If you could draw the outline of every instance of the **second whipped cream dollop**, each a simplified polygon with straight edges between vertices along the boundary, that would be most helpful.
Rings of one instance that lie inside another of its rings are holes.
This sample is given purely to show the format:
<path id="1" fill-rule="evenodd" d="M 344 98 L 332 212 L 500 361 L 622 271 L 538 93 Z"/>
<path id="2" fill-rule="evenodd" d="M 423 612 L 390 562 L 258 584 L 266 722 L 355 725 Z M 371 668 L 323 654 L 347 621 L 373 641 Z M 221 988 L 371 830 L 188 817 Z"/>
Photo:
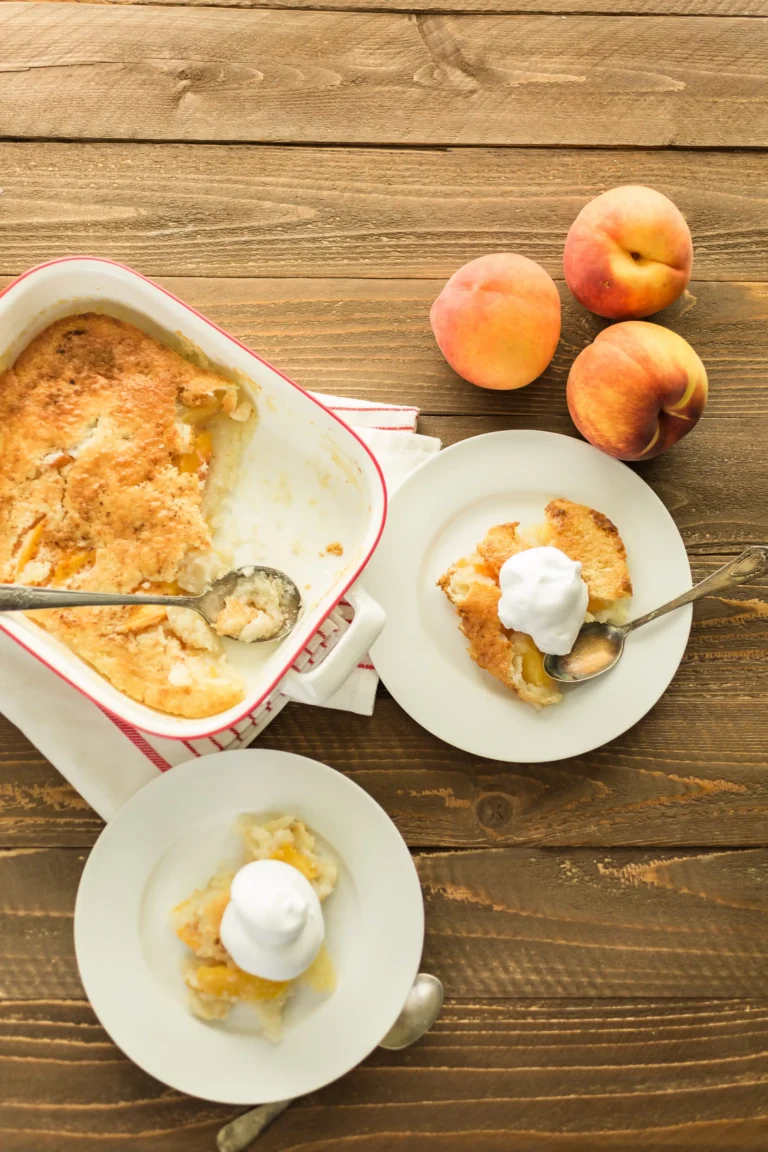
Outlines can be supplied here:
<path id="1" fill-rule="evenodd" d="M 589 598 L 588 589 L 581 576 L 582 566 L 555 547 L 546 546 L 526 549 L 510 557 L 501 567 L 499 577 L 501 592 L 497 613 L 504 627 L 528 634 L 543 654 L 564 655 L 570 652 L 584 620 Z"/>
<path id="2" fill-rule="evenodd" d="M 247 973 L 272 981 L 291 980 L 303 973 L 316 958 L 324 940 L 325 930 L 320 901 L 310 882 L 295 868 L 281 861 L 259 860 L 247 864 L 236 873 L 231 886 L 230 901 L 224 912 L 220 930 L 221 942 L 236 964 Z"/>

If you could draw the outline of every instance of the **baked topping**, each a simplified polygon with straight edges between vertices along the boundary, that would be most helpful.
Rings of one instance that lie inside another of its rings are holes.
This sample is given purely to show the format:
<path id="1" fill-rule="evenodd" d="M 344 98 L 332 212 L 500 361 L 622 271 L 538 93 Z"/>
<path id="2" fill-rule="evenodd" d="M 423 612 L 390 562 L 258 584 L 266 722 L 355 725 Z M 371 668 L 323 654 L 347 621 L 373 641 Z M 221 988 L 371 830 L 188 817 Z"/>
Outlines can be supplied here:
<path id="1" fill-rule="evenodd" d="M 132 592 L 172 588 L 193 557 L 210 553 L 211 535 L 202 507 L 206 481 L 214 458 L 217 423 L 247 420 L 252 410 L 236 385 L 219 374 L 198 367 L 128 323 L 91 313 L 62 319 L 42 331 L 0 377 L 0 426 L 3 430 L 3 451 L 0 455 L 0 572 L 2 581 L 100 591 Z M 245 695 L 239 676 L 226 664 L 220 644 L 209 629 L 195 630 L 173 619 L 164 607 L 66 609 L 33 613 L 33 617 L 129 696 L 161 710 L 193 718 L 214 714 L 237 704 Z"/>
<path id="2" fill-rule="evenodd" d="M 457 609 L 461 628 L 469 642 L 469 654 L 476 663 L 533 706 L 544 707 L 560 702 L 562 698 L 558 685 L 545 673 L 542 652 L 527 632 L 505 627 L 498 615 L 501 596 L 500 573 L 511 557 L 535 548 L 555 548 L 581 567 L 581 578 L 586 585 L 588 597 L 587 611 L 620 620 L 622 604 L 632 593 L 624 545 L 616 528 L 608 518 L 594 509 L 560 498 L 550 502 L 545 509 L 546 522 L 523 534 L 517 522 L 493 526 L 477 547 L 477 552 L 460 559 L 438 580 L 438 584 Z"/>
<path id="3" fill-rule="evenodd" d="M 244 847 L 241 870 L 216 873 L 204 888 L 196 890 L 170 912 L 174 931 L 192 953 L 184 967 L 184 979 L 190 994 L 190 1006 L 194 1014 L 206 1019 L 226 1019 L 233 1005 L 243 1001 L 256 1011 L 268 1039 L 277 1040 L 281 1036 L 283 1008 L 301 980 L 318 992 L 332 992 L 336 982 L 334 967 L 322 942 L 322 913 L 318 906 L 335 890 L 338 872 L 335 863 L 319 850 L 313 835 L 303 822 L 287 815 L 265 822 L 253 816 L 243 816 L 237 823 Z M 315 910 L 313 941 L 304 940 L 309 914 L 303 918 L 300 903 Z M 281 883 L 270 885 L 268 875 L 276 869 Z M 287 908 L 284 871 L 288 874 Z M 298 892 L 301 901 L 290 901 Z"/>

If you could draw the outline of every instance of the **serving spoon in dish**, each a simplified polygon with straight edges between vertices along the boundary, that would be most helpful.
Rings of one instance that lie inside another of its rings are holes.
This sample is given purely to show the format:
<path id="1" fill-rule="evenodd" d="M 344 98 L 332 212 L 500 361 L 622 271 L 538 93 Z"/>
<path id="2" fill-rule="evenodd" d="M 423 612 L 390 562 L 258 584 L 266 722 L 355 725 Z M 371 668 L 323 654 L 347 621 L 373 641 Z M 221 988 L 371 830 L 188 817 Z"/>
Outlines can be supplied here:
<path id="1" fill-rule="evenodd" d="M 692 603 L 703 597 L 747 582 L 768 571 L 768 546 L 753 546 L 686 592 L 665 604 L 624 625 L 591 621 L 583 625 L 570 652 L 565 655 L 545 655 L 544 670 L 553 679 L 567 683 L 585 682 L 601 675 L 617 664 L 623 652 L 627 636 L 642 626 L 684 605 Z"/>
<path id="2" fill-rule="evenodd" d="M 0 584 L 0 612 L 92 606 L 138 606 L 157 605 L 191 609 L 197 612 L 214 628 L 229 599 L 234 598 L 259 609 L 258 592 L 254 586 L 262 576 L 278 585 L 279 616 L 274 631 L 263 634 L 236 635 L 216 629 L 223 635 L 246 642 L 270 642 L 282 639 L 290 633 L 298 621 L 302 605 L 301 595 L 294 581 L 283 571 L 269 567 L 249 565 L 232 571 L 214 581 L 200 595 L 156 595 L 107 593 Z"/>

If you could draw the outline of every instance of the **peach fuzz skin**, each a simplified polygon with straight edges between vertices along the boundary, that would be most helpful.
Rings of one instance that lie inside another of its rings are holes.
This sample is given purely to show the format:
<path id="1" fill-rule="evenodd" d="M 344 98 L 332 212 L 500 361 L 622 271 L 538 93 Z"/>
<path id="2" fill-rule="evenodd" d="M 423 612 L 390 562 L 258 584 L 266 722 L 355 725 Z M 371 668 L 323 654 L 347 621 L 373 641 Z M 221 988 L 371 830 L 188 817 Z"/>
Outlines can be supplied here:
<path id="1" fill-rule="evenodd" d="M 565 278 L 572 293 L 583 306 L 603 317 L 622 320 L 646 317 L 670 305 L 683 293 L 690 279 L 693 256 L 691 235 L 684 217 L 672 201 L 656 190 L 641 186 L 624 186 L 609 190 L 588 203 L 578 215 L 567 236 L 563 261 Z"/>
<path id="2" fill-rule="evenodd" d="M 533 261 L 514 253 L 497 253 L 475 259 L 464 265 L 450 278 L 433 304 L 430 313 L 430 323 L 439 348 L 450 365 L 458 374 L 475 385 L 488 389 L 511 390 L 528 385 L 543 372 L 552 359 L 560 336 L 561 306 L 557 288 L 548 273 Z"/>
<path id="3" fill-rule="evenodd" d="M 573 362 L 567 384 L 567 398 L 570 414 L 578 429 L 589 442 L 607 454 L 622 460 L 635 461 L 649 459 L 662 453 L 691 431 L 703 413 L 708 395 L 707 374 L 701 361 L 691 346 L 676 333 L 653 323 L 629 321 L 605 329 Z"/>

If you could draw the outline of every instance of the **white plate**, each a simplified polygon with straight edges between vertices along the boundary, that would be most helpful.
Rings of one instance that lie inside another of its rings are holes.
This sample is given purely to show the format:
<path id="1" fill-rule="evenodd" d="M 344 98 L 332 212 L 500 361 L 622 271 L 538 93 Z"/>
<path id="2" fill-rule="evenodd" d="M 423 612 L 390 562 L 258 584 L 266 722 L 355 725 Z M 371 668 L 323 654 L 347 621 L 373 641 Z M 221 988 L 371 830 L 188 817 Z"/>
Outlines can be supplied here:
<path id="1" fill-rule="evenodd" d="M 518 519 L 525 527 L 542 521 L 546 503 L 558 495 L 596 508 L 615 522 L 626 544 L 634 593 L 632 615 L 640 615 L 692 586 L 686 550 L 671 516 L 652 490 L 630 469 L 579 440 L 539 431 L 507 431 L 461 441 L 421 466 L 393 495 L 383 538 L 363 578 L 366 587 L 385 609 L 388 622 L 371 652 L 378 672 L 396 701 L 422 726 L 448 743 L 477 755 L 510 762 L 542 762 L 580 755 L 613 739 L 635 724 L 661 697 L 680 663 L 688 638 L 692 612 L 690 606 L 645 627 L 630 638 L 618 668 L 590 683 L 564 690 L 563 703 L 536 712 L 469 659 L 454 609 L 434 582 L 459 557 L 472 551 L 491 525 Z"/>
<path id="2" fill-rule="evenodd" d="M 213 755 L 176 767 L 138 792 L 105 828 L 90 855 L 81 880 L 75 911 L 75 947 L 82 980 L 97 1017 L 117 1045 L 145 1071 L 179 1091 L 220 1102 L 243 1105 L 291 1098 L 316 1090 L 351 1070 L 377 1046 L 400 1013 L 419 967 L 424 933 L 423 903 L 418 877 L 408 849 L 389 817 L 360 787 L 323 764 L 296 755 L 269 750 L 243 750 Z M 222 865 L 239 863 L 239 843 L 232 824 L 240 813 L 293 814 L 305 821 L 340 864 L 337 888 L 324 904 L 328 948 L 337 971 L 338 985 L 333 993 L 321 996 L 302 988 L 285 1008 L 285 1037 L 275 1045 L 259 1035 L 255 1017 L 245 1005 L 235 1009 L 227 1022 L 206 1023 L 189 1013 L 180 967 L 187 950 L 176 938 L 169 923 L 169 910 Z"/>

